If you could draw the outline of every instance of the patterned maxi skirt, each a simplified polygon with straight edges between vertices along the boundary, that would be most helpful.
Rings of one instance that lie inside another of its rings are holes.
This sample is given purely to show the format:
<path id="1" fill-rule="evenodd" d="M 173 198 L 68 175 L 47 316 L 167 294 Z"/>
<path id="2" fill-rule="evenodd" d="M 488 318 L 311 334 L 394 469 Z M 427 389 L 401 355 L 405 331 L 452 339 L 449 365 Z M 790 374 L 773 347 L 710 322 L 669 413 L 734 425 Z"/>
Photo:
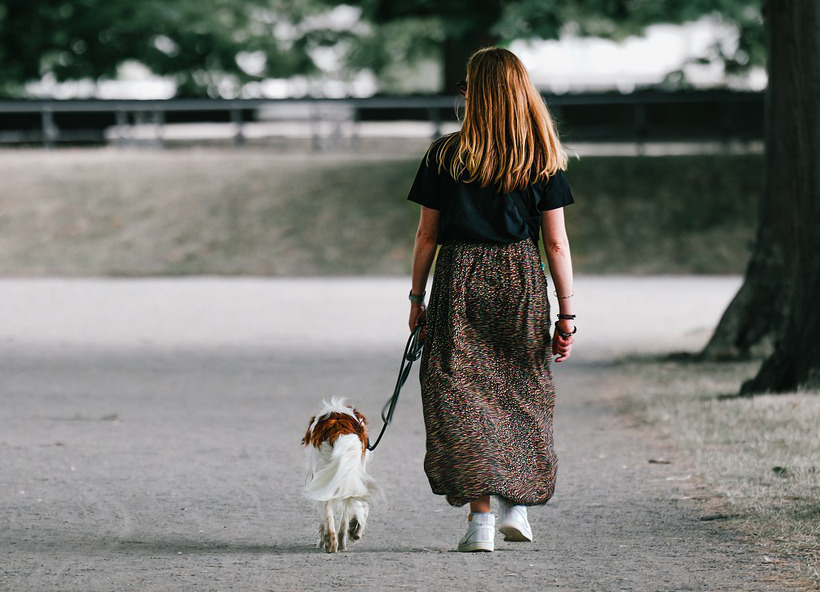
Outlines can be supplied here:
<path id="1" fill-rule="evenodd" d="M 555 396 L 550 367 L 550 315 L 546 281 L 536 243 L 530 239 L 512 244 L 452 243 L 442 245 L 438 255 L 428 313 L 428 331 L 420 368 L 420 376 L 427 449 L 424 465 L 433 493 L 443 495 L 451 505 L 460 506 L 484 495 L 500 495 L 516 504 L 533 505 L 546 503 L 554 493 L 557 463 L 553 440 L 553 413 Z"/>

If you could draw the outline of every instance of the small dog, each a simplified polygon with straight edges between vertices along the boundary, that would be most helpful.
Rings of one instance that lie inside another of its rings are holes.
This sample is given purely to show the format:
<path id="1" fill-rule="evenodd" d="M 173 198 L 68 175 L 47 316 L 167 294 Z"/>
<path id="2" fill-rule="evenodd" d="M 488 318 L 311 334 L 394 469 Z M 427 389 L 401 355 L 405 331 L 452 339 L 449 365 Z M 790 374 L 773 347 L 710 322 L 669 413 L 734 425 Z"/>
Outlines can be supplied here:
<path id="1" fill-rule="evenodd" d="M 302 441 L 308 455 L 308 482 L 305 488 L 306 497 L 318 505 L 320 512 L 320 539 L 318 545 L 330 553 L 347 550 L 348 537 L 355 541 L 362 537 L 371 503 L 381 496 L 380 491 L 374 480 L 366 473 L 366 465 L 369 456 L 366 418 L 342 398 L 333 397 L 330 402 L 324 401 L 324 407 L 310 420 L 308 429 Z"/>

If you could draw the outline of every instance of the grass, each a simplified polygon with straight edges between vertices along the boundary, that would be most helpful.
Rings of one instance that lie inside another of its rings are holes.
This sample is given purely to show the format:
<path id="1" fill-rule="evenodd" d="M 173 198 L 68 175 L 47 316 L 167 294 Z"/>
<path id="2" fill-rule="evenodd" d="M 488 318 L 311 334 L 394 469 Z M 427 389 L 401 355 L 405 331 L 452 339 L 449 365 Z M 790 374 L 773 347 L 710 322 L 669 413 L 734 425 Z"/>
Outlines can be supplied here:
<path id="1" fill-rule="evenodd" d="M 732 517 L 731 524 L 745 533 L 776 560 L 798 563 L 801 573 L 820 587 L 820 430 L 820 393 L 809 392 L 741 398 L 727 395 L 737 392 L 742 381 L 753 376 L 757 369 L 757 363 L 687 363 L 651 360 L 623 362 L 620 368 L 628 378 L 628 407 L 637 415 L 657 426 L 688 454 L 711 488 L 720 494 L 725 514 Z"/>
<path id="2" fill-rule="evenodd" d="M 738 156 L 700 156 L 645 158 L 589 158 L 571 163 L 568 174 L 578 204 L 566 209 L 575 265 L 581 272 L 646 274 L 657 273 L 685 274 L 690 273 L 743 273 L 754 236 L 757 207 L 762 184 L 762 157 L 758 155 Z"/>
<path id="3" fill-rule="evenodd" d="M 213 274 L 246 275 L 391 275 L 408 273 L 418 209 L 404 200 L 418 165 L 418 158 L 352 155 L 286 155 L 247 150 L 138 151 L 109 149 L 52 151 L 5 151 L 0 154 L 0 275 L 122 275 L 127 276 Z M 568 174 L 577 203 L 566 210 L 576 268 L 580 273 L 741 273 L 754 232 L 762 160 L 760 155 L 647 158 L 587 158 L 572 162 Z"/>
<path id="4" fill-rule="evenodd" d="M 407 237 L 415 212 L 394 195 L 379 194 L 380 189 L 406 184 L 407 164 L 385 161 L 378 166 L 378 190 L 367 187 L 373 163 L 341 158 L 308 160 L 268 156 L 260 153 L 202 151 L 174 152 L 121 152 L 111 150 L 62 153 L 22 152 L 0 156 L 0 174 L 5 179 L 0 194 L 0 273 L 7 275 L 177 275 L 200 274 L 294 275 L 378 273 L 403 273 L 412 236 Z"/>

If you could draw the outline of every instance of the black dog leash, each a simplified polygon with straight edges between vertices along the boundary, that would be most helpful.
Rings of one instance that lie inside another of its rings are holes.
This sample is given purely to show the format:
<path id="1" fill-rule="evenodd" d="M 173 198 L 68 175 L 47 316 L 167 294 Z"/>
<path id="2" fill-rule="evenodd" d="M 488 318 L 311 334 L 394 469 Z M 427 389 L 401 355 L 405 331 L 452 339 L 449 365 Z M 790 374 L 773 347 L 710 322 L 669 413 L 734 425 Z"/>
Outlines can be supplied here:
<path id="1" fill-rule="evenodd" d="M 373 451 L 378 445 L 388 425 L 391 423 L 393 415 L 401 390 L 407 379 L 414 362 L 420 358 L 423 346 L 423 342 L 419 338 L 423 325 L 420 324 L 412 331 L 405 347 L 396 384 L 391 398 L 387 401 L 382 410 L 381 417 L 384 423 L 382 428 L 374 444 L 371 445 L 368 438 L 367 450 Z"/>

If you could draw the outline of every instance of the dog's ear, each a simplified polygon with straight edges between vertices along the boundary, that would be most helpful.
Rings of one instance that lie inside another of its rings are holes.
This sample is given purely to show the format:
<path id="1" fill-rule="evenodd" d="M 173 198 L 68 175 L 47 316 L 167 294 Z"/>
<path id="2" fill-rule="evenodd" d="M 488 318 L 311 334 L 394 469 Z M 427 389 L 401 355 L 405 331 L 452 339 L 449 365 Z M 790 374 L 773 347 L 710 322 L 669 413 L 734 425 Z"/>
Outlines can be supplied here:
<path id="1" fill-rule="evenodd" d="M 359 422 L 359 437 L 362 443 L 362 453 L 363 457 L 366 454 L 368 442 L 368 435 L 367 424 L 365 416 L 358 411 L 354 409 L 354 413 Z"/>
<path id="2" fill-rule="evenodd" d="M 309 421 L 308 428 L 306 433 L 302 440 L 302 444 L 305 446 L 308 446 L 310 442 L 311 438 L 311 427 L 313 424 L 315 420 L 315 416 L 313 416 Z"/>

